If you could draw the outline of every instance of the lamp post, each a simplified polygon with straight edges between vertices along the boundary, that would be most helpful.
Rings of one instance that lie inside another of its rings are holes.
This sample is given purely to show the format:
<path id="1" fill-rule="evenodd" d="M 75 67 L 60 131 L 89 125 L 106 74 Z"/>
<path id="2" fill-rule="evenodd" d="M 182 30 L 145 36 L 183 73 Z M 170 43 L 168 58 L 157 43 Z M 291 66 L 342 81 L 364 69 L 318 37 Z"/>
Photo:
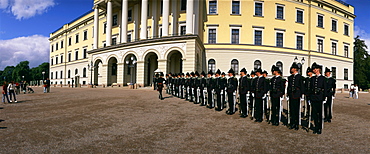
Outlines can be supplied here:
<path id="1" fill-rule="evenodd" d="M 294 63 L 296 63 L 297 64 L 299 68 L 298 72 L 301 74 L 302 74 L 302 66 L 304 65 L 305 61 L 304 57 L 303 56 L 301 60 L 299 63 L 297 55 L 294 59 Z"/>
<path id="2" fill-rule="evenodd" d="M 130 85 L 133 85 L 133 70 L 137 61 L 136 62 L 136 58 L 133 56 L 131 56 L 130 59 L 126 60 L 126 65 L 127 63 L 128 67 L 132 68 L 130 70 L 131 78 Z"/>
<path id="3" fill-rule="evenodd" d="M 93 78 L 92 74 L 94 70 L 96 67 L 95 65 L 94 67 L 92 60 L 90 64 L 88 64 L 88 68 L 91 73 L 89 74 L 91 74 L 90 79 L 90 85 L 92 86 L 93 85 L 92 80 L 92 76 Z"/>
<path id="4" fill-rule="evenodd" d="M 24 81 L 24 76 L 22 76 L 22 80 Z"/>
<path id="5" fill-rule="evenodd" d="M 43 70 L 42 74 L 43 76 L 42 81 L 44 85 L 44 79 L 45 81 L 44 76 L 45 72 Z"/>

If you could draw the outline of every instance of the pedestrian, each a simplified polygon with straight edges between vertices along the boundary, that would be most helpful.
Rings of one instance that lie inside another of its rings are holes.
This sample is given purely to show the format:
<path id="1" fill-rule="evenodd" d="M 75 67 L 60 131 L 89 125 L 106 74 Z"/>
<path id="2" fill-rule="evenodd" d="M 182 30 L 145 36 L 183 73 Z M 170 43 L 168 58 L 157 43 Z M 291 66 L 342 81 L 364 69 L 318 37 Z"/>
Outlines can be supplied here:
<path id="1" fill-rule="evenodd" d="M 15 86 L 16 88 L 16 93 L 17 95 L 20 94 L 20 84 L 17 82 Z"/>
<path id="2" fill-rule="evenodd" d="M 2 89 L 2 101 L 5 105 L 5 97 L 7 100 L 9 104 L 10 102 L 8 95 L 7 84 L 7 83 L 8 82 L 4 81 L 2 87 L 3 91 Z"/>
<path id="3" fill-rule="evenodd" d="M 22 88 L 23 93 L 26 94 L 27 90 L 27 82 L 25 81 L 23 81 Z"/>
<path id="4" fill-rule="evenodd" d="M 165 79 L 163 78 L 164 74 L 162 73 L 159 75 L 160 74 L 156 74 L 157 82 L 156 80 L 157 85 L 156 88 L 157 86 L 157 90 L 159 93 L 159 99 L 162 100 L 163 100 L 163 98 L 162 91 L 165 83 Z M 159 78 L 157 77 L 159 76 Z"/>
<path id="5" fill-rule="evenodd" d="M 354 84 L 351 84 L 349 92 L 349 98 L 353 98 L 354 90 Z"/>
<path id="6" fill-rule="evenodd" d="M 354 87 L 354 93 L 353 91 L 354 97 L 353 95 L 354 99 L 358 99 L 358 97 L 359 89 L 357 84 L 355 84 Z"/>
<path id="7" fill-rule="evenodd" d="M 50 79 L 48 77 L 46 80 L 46 92 L 49 93 L 50 91 Z"/>
<path id="8" fill-rule="evenodd" d="M 12 96 L 13 94 L 14 99 L 15 104 L 17 102 L 16 98 L 15 91 L 14 81 L 13 81 L 9 83 L 8 88 L 9 93 L 10 97 L 10 103 L 14 102 L 12 100 Z"/>

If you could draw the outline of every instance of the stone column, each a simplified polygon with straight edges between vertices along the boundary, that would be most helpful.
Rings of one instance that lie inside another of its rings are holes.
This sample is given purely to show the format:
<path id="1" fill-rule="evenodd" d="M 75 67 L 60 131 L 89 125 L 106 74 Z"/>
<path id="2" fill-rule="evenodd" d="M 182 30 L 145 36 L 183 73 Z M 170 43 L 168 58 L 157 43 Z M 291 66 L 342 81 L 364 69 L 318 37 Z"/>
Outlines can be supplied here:
<path id="1" fill-rule="evenodd" d="M 117 83 L 121 85 L 121 87 L 124 83 L 123 79 L 124 75 L 124 63 L 117 63 Z"/>
<path id="2" fill-rule="evenodd" d="M 137 61 L 137 68 L 136 81 L 137 81 L 136 83 L 141 86 L 144 86 L 144 70 L 145 72 L 144 68 L 145 70 L 144 64 L 145 66 L 145 61 Z"/>
<path id="3" fill-rule="evenodd" d="M 169 32 L 169 0 L 163 0 L 163 7 L 162 22 L 162 36 L 168 36 Z"/>
<path id="4" fill-rule="evenodd" d="M 187 0 L 186 16 L 186 34 L 193 34 L 193 14 L 194 0 Z"/>
<path id="5" fill-rule="evenodd" d="M 99 45 L 98 41 L 99 35 L 98 37 L 99 32 L 98 34 L 99 28 L 99 10 L 98 5 L 95 5 L 94 8 L 94 43 L 93 41 L 94 45 L 93 49 L 97 49 Z"/>
<path id="6" fill-rule="evenodd" d="M 157 10 L 158 6 L 157 8 L 158 5 L 157 0 L 153 0 L 152 3 L 153 7 L 152 8 L 152 28 L 153 26 L 152 31 L 152 37 L 158 36 L 158 23 L 157 25 L 158 19 Z"/>
<path id="7" fill-rule="evenodd" d="M 170 2 L 172 3 L 172 25 L 171 23 L 172 27 L 172 34 L 178 34 L 179 36 L 178 32 L 179 34 L 178 27 L 178 3 L 179 2 L 175 1 Z"/>
<path id="8" fill-rule="evenodd" d="M 158 69 L 162 70 L 164 74 L 168 73 L 169 71 L 167 69 L 167 59 L 158 59 Z"/>
<path id="9" fill-rule="evenodd" d="M 128 0 L 122 0 L 122 11 L 121 16 L 122 14 L 121 20 L 122 18 L 121 25 L 121 43 L 127 43 L 127 32 L 128 16 Z"/>
<path id="10" fill-rule="evenodd" d="M 111 46 L 112 34 L 112 19 L 113 21 L 112 12 L 112 4 L 111 0 L 106 0 L 107 4 L 107 19 L 106 34 L 106 46 Z"/>
<path id="11" fill-rule="evenodd" d="M 103 64 L 101 70 L 102 70 L 101 73 L 102 71 L 101 76 L 102 76 L 101 80 L 101 84 L 106 86 L 104 87 L 106 87 L 108 82 L 108 76 L 109 78 L 108 73 L 108 65 L 107 64 Z"/>
<path id="12" fill-rule="evenodd" d="M 141 23 L 140 38 L 141 40 L 146 39 L 147 39 L 147 21 L 148 5 L 148 0 L 142 0 L 141 13 Z"/>

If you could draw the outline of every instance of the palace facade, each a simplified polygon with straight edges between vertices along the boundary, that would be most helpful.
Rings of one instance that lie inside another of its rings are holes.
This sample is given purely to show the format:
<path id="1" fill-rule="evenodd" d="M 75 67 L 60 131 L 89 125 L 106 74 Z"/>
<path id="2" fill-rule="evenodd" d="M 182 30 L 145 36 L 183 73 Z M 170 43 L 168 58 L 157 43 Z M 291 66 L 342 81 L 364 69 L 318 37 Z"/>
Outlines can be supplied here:
<path id="1" fill-rule="evenodd" d="M 220 69 L 225 72 L 232 68 L 238 73 L 241 68 L 245 67 L 249 74 L 253 69 L 261 68 L 270 72 L 271 66 L 276 65 L 280 67 L 284 76 L 290 76 L 289 69 L 294 60 L 298 63 L 303 74 L 314 61 L 333 70 L 332 76 L 337 79 L 337 88 L 347 88 L 353 81 L 353 62 L 354 14 L 354 7 L 339 0 L 93 0 L 94 6 L 92 10 L 63 26 L 50 34 L 50 75 L 52 84 L 64 85 L 70 83 L 73 77 L 76 83 L 86 85 L 91 83 L 97 85 L 106 85 L 136 83 L 140 86 L 149 86 L 152 82 L 154 71 L 158 69 L 165 73 L 173 73 L 199 71 L 197 72 Z"/>

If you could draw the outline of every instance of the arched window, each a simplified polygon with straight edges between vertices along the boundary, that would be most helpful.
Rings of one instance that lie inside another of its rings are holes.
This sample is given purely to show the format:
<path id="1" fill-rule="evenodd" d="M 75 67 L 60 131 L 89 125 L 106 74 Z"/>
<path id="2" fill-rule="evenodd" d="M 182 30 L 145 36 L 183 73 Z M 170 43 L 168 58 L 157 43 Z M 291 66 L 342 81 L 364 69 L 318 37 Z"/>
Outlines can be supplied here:
<path id="1" fill-rule="evenodd" d="M 66 78 L 70 78 L 71 71 L 69 69 L 67 75 L 69 76 Z"/>
<path id="2" fill-rule="evenodd" d="M 239 73 L 239 63 L 237 59 L 233 59 L 231 62 L 231 67 L 234 71 L 236 75 L 237 74 Z"/>
<path id="3" fill-rule="evenodd" d="M 60 74 L 60 78 L 63 79 L 63 71 L 61 71 Z"/>
<path id="4" fill-rule="evenodd" d="M 56 71 L 55 74 L 55 79 L 58 79 L 58 71 Z"/>
<path id="5" fill-rule="evenodd" d="M 52 71 L 50 77 L 51 75 L 51 79 L 53 79 L 53 73 Z"/>
<path id="6" fill-rule="evenodd" d="M 254 63 L 254 70 L 258 70 L 256 69 L 261 68 L 261 61 L 260 60 L 256 60 Z"/>
<path id="7" fill-rule="evenodd" d="M 79 74 L 78 73 L 78 69 L 75 69 L 75 75 Z"/>
<path id="8" fill-rule="evenodd" d="M 276 63 L 276 67 L 279 67 L 280 71 L 283 72 L 283 63 L 280 61 L 279 61 Z"/>
<path id="9" fill-rule="evenodd" d="M 208 62 L 208 71 L 212 71 L 214 74 L 216 70 L 215 65 L 215 60 L 214 59 L 210 59 Z"/>
<path id="10" fill-rule="evenodd" d="M 87 71 L 85 67 L 83 70 L 83 77 L 86 77 L 86 71 Z"/>

